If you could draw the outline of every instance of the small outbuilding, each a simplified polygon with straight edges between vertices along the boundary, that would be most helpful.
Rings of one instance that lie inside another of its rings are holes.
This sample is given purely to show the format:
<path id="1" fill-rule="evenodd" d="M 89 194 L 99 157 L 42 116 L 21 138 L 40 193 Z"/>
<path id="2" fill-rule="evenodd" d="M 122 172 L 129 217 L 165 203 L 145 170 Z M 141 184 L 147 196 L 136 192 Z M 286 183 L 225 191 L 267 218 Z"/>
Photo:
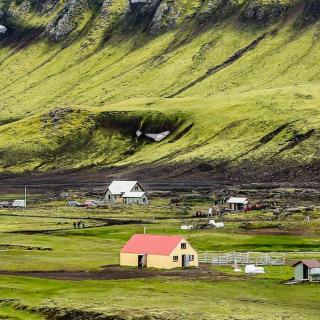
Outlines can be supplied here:
<path id="1" fill-rule="evenodd" d="M 248 208 L 249 202 L 247 198 L 234 197 L 230 197 L 227 201 L 227 203 L 232 211 L 235 211 L 244 210 Z"/>
<path id="2" fill-rule="evenodd" d="M 122 266 L 141 267 L 167 269 L 179 268 L 198 267 L 198 254 L 185 239 L 181 236 L 152 235 L 150 234 L 134 234 L 131 238 L 120 251 L 120 265 Z"/>
<path id="3" fill-rule="evenodd" d="M 135 204 L 133 203 L 140 204 L 148 204 L 148 197 L 146 193 L 144 192 L 125 192 L 122 197 L 125 204 Z"/>
<path id="4" fill-rule="evenodd" d="M 301 260 L 292 265 L 294 266 L 295 274 L 295 281 L 300 281 L 298 282 L 304 281 L 308 281 L 312 282 L 316 281 L 320 281 L 320 262 L 316 260 Z"/>

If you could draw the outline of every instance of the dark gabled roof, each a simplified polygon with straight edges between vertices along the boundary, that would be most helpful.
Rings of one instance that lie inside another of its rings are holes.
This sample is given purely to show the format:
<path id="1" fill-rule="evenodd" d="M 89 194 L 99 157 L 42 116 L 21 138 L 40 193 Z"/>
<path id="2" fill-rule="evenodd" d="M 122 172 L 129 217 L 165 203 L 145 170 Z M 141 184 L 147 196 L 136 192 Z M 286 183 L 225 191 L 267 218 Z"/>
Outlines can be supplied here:
<path id="1" fill-rule="evenodd" d="M 309 268 L 320 268 L 320 262 L 318 260 L 314 260 L 315 259 L 311 260 L 300 260 L 293 264 L 292 266 L 294 267 L 301 263 L 305 265 Z"/>

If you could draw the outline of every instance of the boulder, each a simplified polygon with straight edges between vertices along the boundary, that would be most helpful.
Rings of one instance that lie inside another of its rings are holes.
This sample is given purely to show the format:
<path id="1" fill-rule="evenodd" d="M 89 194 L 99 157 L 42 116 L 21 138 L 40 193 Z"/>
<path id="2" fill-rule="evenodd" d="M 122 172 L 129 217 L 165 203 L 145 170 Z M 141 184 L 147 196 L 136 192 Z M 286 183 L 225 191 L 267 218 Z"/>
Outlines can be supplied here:
<path id="1" fill-rule="evenodd" d="M 304 12 L 304 17 L 305 15 L 306 20 L 314 20 L 319 17 L 320 17 L 320 0 L 306 0 Z"/>
<path id="2" fill-rule="evenodd" d="M 52 21 L 47 24 L 46 28 L 46 32 L 53 41 L 58 41 L 64 38 L 72 32 L 77 26 L 82 17 L 83 13 L 88 9 L 88 4 L 87 0 L 70 0 L 66 2 L 64 7 Z"/>
<path id="3" fill-rule="evenodd" d="M 284 2 L 281 0 L 250 0 L 246 6 L 242 14 L 241 18 L 244 20 L 260 24 L 266 24 L 274 22 L 284 15 L 294 3 L 293 1 L 289 3 L 290 2 Z"/>
<path id="4" fill-rule="evenodd" d="M 153 34 L 158 34 L 164 31 L 167 31 L 174 28 L 176 26 L 176 22 L 178 18 L 181 14 L 175 7 L 173 2 L 169 1 L 163 1 L 159 6 L 155 13 L 151 22 L 150 33 Z"/>
<path id="5" fill-rule="evenodd" d="M 11 4 L 11 0 L 0 0 L 0 19 L 4 17 L 7 13 L 9 9 Z"/>
<path id="6" fill-rule="evenodd" d="M 5 26 L 1 25 L 0 26 L 0 35 L 3 34 L 5 34 L 7 32 L 7 28 Z"/>

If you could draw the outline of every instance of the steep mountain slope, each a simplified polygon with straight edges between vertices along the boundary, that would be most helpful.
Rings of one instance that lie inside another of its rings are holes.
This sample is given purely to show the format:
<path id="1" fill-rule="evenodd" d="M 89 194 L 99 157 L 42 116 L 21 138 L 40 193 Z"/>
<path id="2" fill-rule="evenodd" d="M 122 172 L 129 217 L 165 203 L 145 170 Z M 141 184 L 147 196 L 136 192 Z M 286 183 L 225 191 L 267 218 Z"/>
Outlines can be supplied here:
<path id="1" fill-rule="evenodd" d="M 16 1 L 0 0 L 0 24 L 8 30 L 0 35 L 0 122 L 0 167 L 2 172 L 46 171 L 95 167 L 149 165 L 170 168 L 168 176 L 179 176 L 195 171 L 207 171 L 219 178 L 288 179 L 318 177 L 317 167 L 319 156 L 320 49 L 319 34 L 320 0 L 278 0 L 112 0 L 70 0 L 62 1 L 34 0 Z M 136 130 L 146 133 L 171 132 L 163 141 L 156 142 L 144 135 L 137 137 Z"/>

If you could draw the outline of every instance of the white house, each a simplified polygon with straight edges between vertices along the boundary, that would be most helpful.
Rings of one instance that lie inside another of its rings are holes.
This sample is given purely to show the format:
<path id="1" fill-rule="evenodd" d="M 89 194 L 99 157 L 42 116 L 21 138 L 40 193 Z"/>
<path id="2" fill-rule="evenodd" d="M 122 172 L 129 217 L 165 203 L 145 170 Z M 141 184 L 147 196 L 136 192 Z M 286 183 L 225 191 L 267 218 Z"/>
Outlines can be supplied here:
<path id="1" fill-rule="evenodd" d="M 294 266 L 295 274 L 295 280 L 298 281 L 308 281 L 312 282 L 316 281 L 320 281 L 320 262 L 316 260 L 301 260 L 292 265 Z"/>
<path id="2" fill-rule="evenodd" d="M 248 207 L 249 203 L 248 199 L 246 198 L 235 197 L 231 197 L 227 200 L 227 204 L 229 204 L 230 209 L 234 211 L 243 210 L 244 210 Z"/>
<path id="3" fill-rule="evenodd" d="M 141 185 L 136 181 L 113 181 L 109 186 L 106 192 L 105 197 L 105 201 L 112 203 L 121 203 L 130 204 L 134 203 L 139 204 L 148 204 L 148 196 Z"/>

